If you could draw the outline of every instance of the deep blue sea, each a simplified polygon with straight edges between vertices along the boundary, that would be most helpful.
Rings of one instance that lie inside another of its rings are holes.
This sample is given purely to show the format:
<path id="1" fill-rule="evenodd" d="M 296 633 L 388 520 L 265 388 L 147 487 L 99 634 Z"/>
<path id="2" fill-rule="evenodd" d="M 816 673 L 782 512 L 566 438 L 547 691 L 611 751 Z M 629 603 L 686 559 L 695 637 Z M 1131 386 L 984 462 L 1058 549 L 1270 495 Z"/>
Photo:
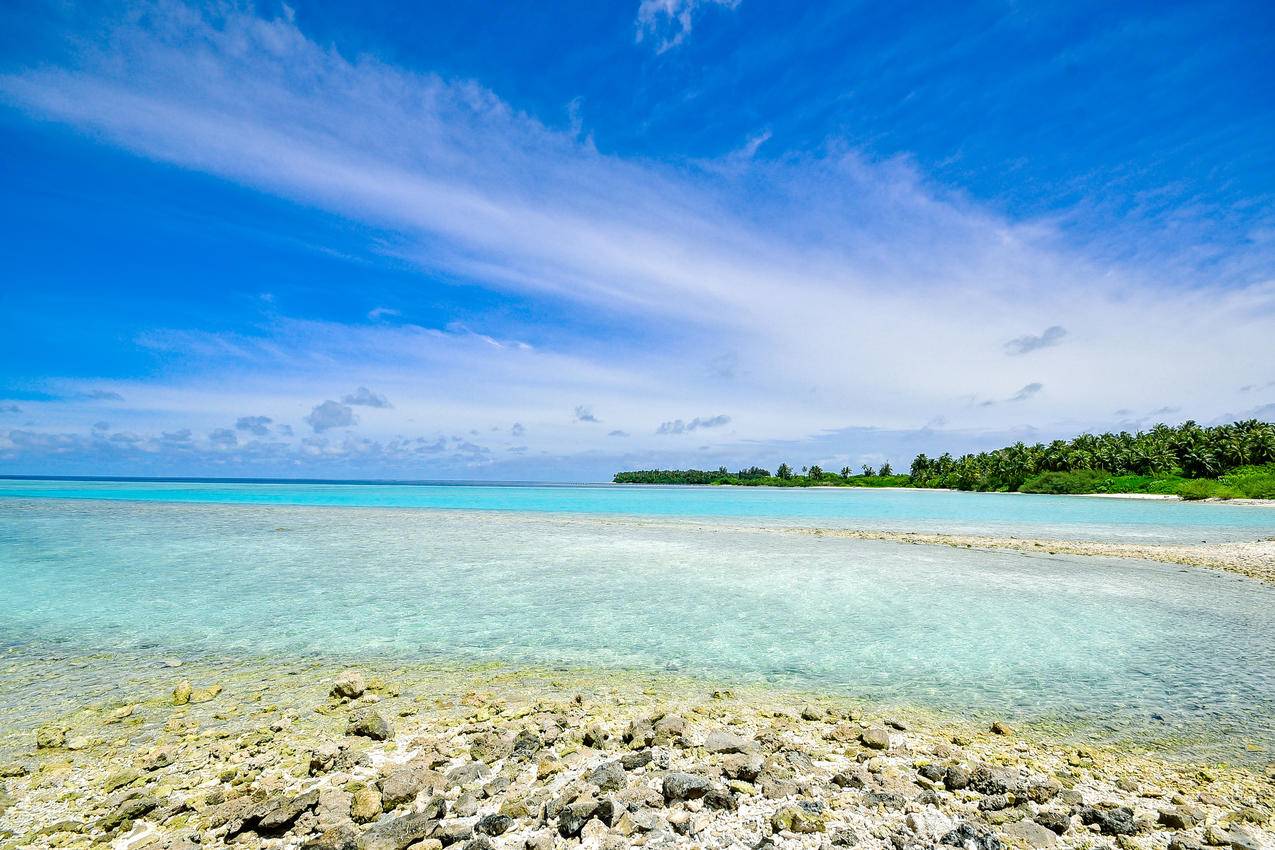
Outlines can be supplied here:
<path id="1" fill-rule="evenodd" d="M 877 701 L 1087 725 L 1105 735 L 1146 739 L 1196 737 L 1235 752 L 1250 744 L 1275 748 L 1275 588 L 1229 574 L 1136 561 L 980 551 L 794 534 L 786 526 L 850 527 L 1004 533 L 1100 540 L 1184 542 L 1254 539 L 1275 535 L 1275 510 L 1252 506 L 912 491 L 534 486 L 84 482 L 0 480 L 0 645 L 15 659 L 26 653 L 112 657 L 377 659 L 565 665 L 678 673 L 854 695 Z"/>

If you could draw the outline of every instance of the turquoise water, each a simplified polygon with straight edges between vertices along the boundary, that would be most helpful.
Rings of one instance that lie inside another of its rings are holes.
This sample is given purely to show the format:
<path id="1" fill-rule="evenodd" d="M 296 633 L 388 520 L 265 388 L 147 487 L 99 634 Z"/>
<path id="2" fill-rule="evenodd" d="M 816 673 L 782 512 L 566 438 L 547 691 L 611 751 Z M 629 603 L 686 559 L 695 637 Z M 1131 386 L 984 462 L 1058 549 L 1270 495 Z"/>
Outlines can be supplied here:
<path id="1" fill-rule="evenodd" d="M 0 642 L 14 654 L 113 651 L 139 657 L 490 661 L 680 672 L 736 681 L 835 691 L 889 703 L 911 703 L 954 712 L 1075 722 L 1099 736 L 1146 739 L 1199 735 L 1188 751 L 1241 757 L 1248 742 L 1275 748 L 1275 588 L 1230 575 L 1143 562 L 975 551 L 800 535 L 724 521 L 673 522 L 632 516 L 512 511 L 515 499 L 603 503 L 613 491 L 590 487 L 587 496 L 562 488 L 507 488 L 499 511 L 308 507 L 272 504 L 299 490 L 283 488 L 258 497 L 236 489 L 248 504 L 36 498 L 0 498 Z M 798 494 L 801 505 L 866 504 L 960 494 L 847 494 Z M 1072 517 L 1091 516 L 1113 503 L 1062 499 Z M 726 509 L 716 491 L 678 491 L 671 497 Z M 754 496 L 738 490 L 754 511 L 788 496 L 788 490 Z M 464 488 L 431 488 L 427 498 L 478 499 Z M 982 503 L 1015 507 L 1035 500 L 973 496 Z M 366 488 L 393 500 L 409 488 Z M 644 492 L 621 490 L 620 500 L 652 499 Z M 347 488 L 321 498 L 352 498 Z M 1266 516 L 1237 509 L 1226 516 Z M 147 489 L 127 484 L 113 494 Z"/>
<path id="2" fill-rule="evenodd" d="M 1193 542 L 1255 539 L 1275 534 L 1275 508 L 1146 500 L 849 488 L 808 488 L 802 489 L 585 485 L 378 485 L 373 484 L 101 482 L 0 480 L 0 498 L 45 498 L 346 507 L 386 507 L 624 515 L 628 516 L 750 520 L 755 522 L 853 528 L 1014 534 L 1024 536 L 1138 542 Z"/>

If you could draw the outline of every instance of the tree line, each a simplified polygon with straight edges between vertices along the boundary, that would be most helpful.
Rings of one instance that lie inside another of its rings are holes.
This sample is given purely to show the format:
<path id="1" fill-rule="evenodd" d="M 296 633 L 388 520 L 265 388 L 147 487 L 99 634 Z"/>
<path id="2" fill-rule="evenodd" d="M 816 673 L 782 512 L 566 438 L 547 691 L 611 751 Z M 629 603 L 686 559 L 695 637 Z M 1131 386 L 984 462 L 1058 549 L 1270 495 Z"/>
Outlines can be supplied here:
<path id="1" fill-rule="evenodd" d="M 798 470 L 784 462 L 774 472 L 755 466 L 731 472 L 724 466 L 714 470 L 644 470 L 615 473 L 615 484 L 660 484 L 806 486 L 904 486 L 983 491 L 1014 491 L 1068 493 L 1099 492 L 1141 492 L 1177 494 L 1190 498 L 1210 496 L 1275 497 L 1275 425 L 1257 420 L 1247 420 L 1208 428 L 1189 420 L 1177 426 L 1159 424 L 1147 431 L 1092 434 L 1030 445 L 1020 442 L 999 449 L 953 457 L 949 452 L 933 459 L 923 453 L 916 456 L 906 474 L 896 474 L 888 462 L 877 469 L 865 465 L 856 472 L 846 465 L 838 472 L 825 471 L 815 463 Z"/>
<path id="2" fill-rule="evenodd" d="M 909 478 L 912 486 L 989 491 L 1014 491 L 1045 473 L 1101 472 L 1113 476 L 1140 476 L 1175 475 L 1188 479 L 1215 479 L 1240 468 L 1275 463 L 1275 425 L 1257 420 L 1248 420 L 1226 425 L 1203 427 L 1191 420 L 1175 427 L 1160 424 L 1147 431 L 1079 435 L 1073 439 L 1028 445 L 1022 442 L 991 451 L 954 457 L 946 453 L 935 459 L 920 453 L 911 464 Z"/>

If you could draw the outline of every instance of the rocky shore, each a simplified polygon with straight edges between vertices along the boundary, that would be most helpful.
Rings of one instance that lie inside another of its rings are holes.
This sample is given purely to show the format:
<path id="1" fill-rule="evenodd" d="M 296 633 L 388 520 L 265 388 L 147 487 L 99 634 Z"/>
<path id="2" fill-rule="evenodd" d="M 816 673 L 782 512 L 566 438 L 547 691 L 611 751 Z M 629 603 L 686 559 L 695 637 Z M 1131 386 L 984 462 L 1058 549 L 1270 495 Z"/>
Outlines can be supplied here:
<path id="1" fill-rule="evenodd" d="M 957 723 L 914 712 L 872 709 L 844 700 L 752 690 L 713 690 L 692 681 L 563 671 L 297 667 L 252 670 L 210 681 L 212 670 L 173 661 L 127 694 L 108 692 L 57 718 L 34 718 L 6 738 L 10 750 L 0 761 L 0 848 L 210 848 L 223 846 L 336 850 L 619 848 L 631 847 L 862 848 L 883 850 L 1119 847 L 1123 850 L 1263 849 L 1275 847 L 1275 765 L 1259 768 L 1184 763 L 1134 751 L 1064 742 L 1029 728 Z"/>

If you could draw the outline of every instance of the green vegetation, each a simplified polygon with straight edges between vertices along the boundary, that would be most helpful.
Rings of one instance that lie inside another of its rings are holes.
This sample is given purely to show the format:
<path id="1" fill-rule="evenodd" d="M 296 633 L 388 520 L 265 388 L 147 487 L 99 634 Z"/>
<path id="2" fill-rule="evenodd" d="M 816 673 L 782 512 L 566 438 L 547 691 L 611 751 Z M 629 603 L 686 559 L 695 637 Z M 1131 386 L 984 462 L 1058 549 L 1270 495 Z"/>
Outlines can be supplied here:
<path id="1" fill-rule="evenodd" d="M 953 458 L 949 453 L 932 460 L 922 453 L 913 460 L 909 475 L 894 474 L 888 462 L 877 471 L 866 465 L 855 475 L 848 466 L 833 474 L 813 465 L 796 472 L 786 463 L 780 464 L 775 475 L 757 466 L 731 473 L 724 467 L 714 470 L 653 470 L 616 473 L 615 483 L 780 486 L 932 487 L 965 490 L 1065 494 L 1106 493 L 1140 493 L 1178 495 L 1186 499 L 1221 498 L 1275 498 L 1275 424 L 1250 420 L 1216 427 L 1202 427 L 1190 421 L 1176 427 L 1158 425 L 1146 432 L 1078 436 L 1074 439 L 1027 445 L 1021 442 L 1001 449 Z"/>
<path id="2" fill-rule="evenodd" d="M 952 458 L 948 453 L 934 460 L 920 454 L 911 465 L 912 485 L 970 490 L 1051 493 L 1156 493 L 1181 495 L 1185 498 L 1232 498 L 1268 491 L 1275 472 L 1275 425 L 1254 420 L 1214 427 L 1202 427 L 1190 421 L 1176 427 L 1158 425 L 1146 432 L 1092 435 L 1085 434 L 1071 440 L 1031 445 L 1020 443 L 992 451 Z"/>

